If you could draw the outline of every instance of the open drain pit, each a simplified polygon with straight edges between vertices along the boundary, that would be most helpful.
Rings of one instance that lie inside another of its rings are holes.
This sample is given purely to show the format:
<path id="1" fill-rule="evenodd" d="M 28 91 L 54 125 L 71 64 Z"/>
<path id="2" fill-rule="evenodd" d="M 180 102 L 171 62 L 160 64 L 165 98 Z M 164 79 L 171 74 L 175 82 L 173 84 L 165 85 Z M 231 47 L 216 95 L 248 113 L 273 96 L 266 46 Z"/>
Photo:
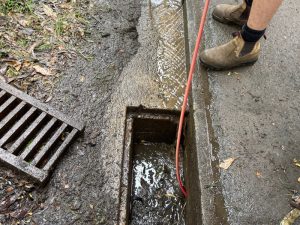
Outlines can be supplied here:
<path id="1" fill-rule="evenodd" d="M 119 224 L 129 224 L 133 225 L 150 224 L 185 224 L 185 200 L 180 190 L 176 179 L 175 162 L 175 147 L 178 123 L 180 115 L 178 111 L 158 110 L 153 110 L 145 109 L 141 108 L 128 108 L 126 122 L 122 180 Z"/>

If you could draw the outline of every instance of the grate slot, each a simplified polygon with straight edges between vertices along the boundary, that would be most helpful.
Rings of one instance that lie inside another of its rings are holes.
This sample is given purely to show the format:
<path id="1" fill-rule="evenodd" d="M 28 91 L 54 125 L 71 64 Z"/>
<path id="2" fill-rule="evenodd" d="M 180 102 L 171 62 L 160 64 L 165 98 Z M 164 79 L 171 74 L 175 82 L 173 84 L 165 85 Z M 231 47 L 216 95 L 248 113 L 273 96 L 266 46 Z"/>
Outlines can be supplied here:
<path id="1" fill-rule="evenodd" d="M 52 118 L 42 130 L 34 139 L 31 144 L 27 147 L 21 155 L 21 158 L 25 160 L 26 160 L 34 153 L 33 150 L 37 148 L 41 143 L 45 137 L 45 135 L 49 133 L 51 130 L 51 129 L 57 121 L 57 119 L 56 118 Z"/>
<path id="2" fill-rule="evenodd" d="M 9 149 L 8 151 L 14 154 L 18 154 L 17 153 L 23 143 L 29 140 L 29 139 L 36 130 L 39 125 L 41 125 L 42 120 L 44 120 L 47 114 L 44 112 L 42 112 L 33 122 L 23 133 L 14 143 Z M 36 108 L 32 107 L 25 115 L 21 120 L 25 122 L 36 110 Z"/>
<path id="3" fill-rule="evenodd" d="M 1 90 L 0 95 L 0 104 L 2 104 L 2 102 L 6 93 L 4 90 Z"/>
<path id="4" fill-rule="evenodd" d="M 63 134 L 64 130 L 66 129 L 68 125 L 64 123 L 63 123 L 47 143 L 41 150 L 34 158 L 34 159 L 31 163 L 31 165 L 35 166 L 41 163 L 41 162 L 44 158 L 50 149 L 55 143 L 59 137 Z"/>
<path id="5" fill-rule="evenodd" d="M 13 110 L 2 120 L 1 119 L 0 126 L 0 134 L 2 134 L 5 129 L 9 126 L 10 126 L 10 125 L 16 117 L 22 113 L 22 109 L 24 109 L 26 104 L 25 102 L 22 102 Z M 1 138 L 0 142 L 0 146 L 2 146 L 3 143 L 1 142 L 2 140 Z"/>
<path id="6" fill-rule="evenodd" d="M 12 138 L 25 123 L 33 114 L 36 110 L 36 108 L 32 107 L 18 122 L 14 125 L 13 126 L 0 140 L 0 145 L 1 147 Z"/>
<path id="7" fill-rule="evenodd" d="M 0 107 L 0 120 L 2 120 L 2 119 L 5 115 L 5 113 L 6 111 L 11 109 L 13 107 L 12 103 L 16 100 L 16 97 L 14 96 L 12 96 L 4 102 Z"/>
<path id="8" fill-rule="evenodd" d="M 46 170 L 50 170 L 51 168 L 56 162 L 63 152 L 63 151 L 70 143 L 76 135 L 78 132 L 78 130 L 74 128 L 64 141 L 57 150 L 46 164 L 43 169 Z"/>

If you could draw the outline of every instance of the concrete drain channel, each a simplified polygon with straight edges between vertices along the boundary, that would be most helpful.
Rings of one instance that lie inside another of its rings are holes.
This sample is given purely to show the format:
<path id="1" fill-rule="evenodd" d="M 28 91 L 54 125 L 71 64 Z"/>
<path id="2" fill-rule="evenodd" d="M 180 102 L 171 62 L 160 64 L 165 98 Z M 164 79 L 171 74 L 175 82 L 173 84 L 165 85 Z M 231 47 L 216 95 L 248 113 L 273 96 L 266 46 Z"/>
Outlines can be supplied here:
<path id="1" fill-rule="evenodd" d="M 50 172 L 57 161 L 66 148 L 79 132 L 83 130 L 83 125 L 75 122 L 61 113 L 40 102 L 7 84 L 0 82 L 0 161 L 10 166 L 28 176 L 38 182 L 44 183 L 49 176 Z"/>
<path id="2" fill-rule="evenodd" d="M 178 123 L 180 115 L 178 111 L 147 109 L 140 107 L 127 109 L 126 125 L 124 139 L 124 145 L 123 166 L 120 195 L 120 204 L 119 225 L 124 224 L 130 224 L 134 225 L 145 224 L 185 224 L 184 214 L 185 208 L 185 199 L 181 193 L 176 180 L 175 161 L 175 147 Z"/>

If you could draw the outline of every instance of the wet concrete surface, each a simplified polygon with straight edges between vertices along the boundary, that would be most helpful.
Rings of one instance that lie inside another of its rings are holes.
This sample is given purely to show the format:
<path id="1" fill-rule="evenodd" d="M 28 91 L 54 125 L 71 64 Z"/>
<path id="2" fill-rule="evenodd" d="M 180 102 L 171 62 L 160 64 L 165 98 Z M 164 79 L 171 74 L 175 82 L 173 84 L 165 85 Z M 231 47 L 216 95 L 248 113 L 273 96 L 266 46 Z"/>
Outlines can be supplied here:
<path id="1" fill-rule="evenodd" d="M 53 98 L 49 104 L 77 120 L 86 121 L 86 128 L 84 133 L 67 151 L 56 167 L 48 184 L 43 187 L 36 187 L 31 193 L 34 199 L 32 209 L 33 213 L 31 224 L 116 224 L 118 211 L 120 182 L 123 147 L 124 128 L 127 106 L 135 106 L 144 105 L 151 108 L 166 108 L 173 109 L 178 107 L 177 99 L 182 99 L 181 89 L 173 91 L 174 87 L 181 86 L 184 81 L 185 61 L 180 62 L 184 55 L 182 50 L 184 37 L 178 34 L 179 41 L 172 39 L 171 46 L 166 36 L 168 32 L 183 34 L 182 6 L 179 1 L 140 1 L 136 0 L 118 1 L 105 1 L 93 0 L 86 3 L 90 13 L 89 20 L 91 27 L 91 33 L 88 41 L 77 43 L 84 56 L 93 56 L 89 59 L 78 57 L 61 68 L 63 75 L 54 92 Z M 174 21 L 176 26 L 165 29 L 159 26 L 165 19 L 166 15 L 174 15 L 174 19 L 164 23 L 171 25 Z M 171 77 L 167 64 L 176 65 L 177 75 Z M 9 217 L 3 217 L 5 223 L 11 223 Z M 167 82 L 171 83 L 173 88 L 168 88 Z M 179 56 L 175 53 L 180 49 Z M 162 79 L 163 74 L 167 75 Z"/>
<path id="2" fill-rule="evenodd" d="M 254 66 L 221 72 L 208 71 L 199 68 L 200 77 L 196 78 L 193 87 L 194 114 L 197 140 L 199 144 L 199 167 L 202 190 L 203 218 L 204 224 L 278 224 L 291 209 L 289 202 L 292 190 L 299 190 L 299 169 L 293 163 L 293 159 L 299 158 L 300 125 L 299 108 L 300 104 L 299 95 L 299 67 L 300 45 L 298 37 L 299 9 L 300 3 L 293 1 L 285 1 L 267 31 L 267 40 L 262 40 L 262 53 L 259 60 Z M 210 16 L 214 6 L 220 1 L 212 1 L 209 17 L 205 32 L 205 48 L 210 48 L 230 40 L 232 32 L 236 31 L 240 28 L 221 24 L 213 20 Z M 193 17 L 192 12 L 196 6 L 199 11 L 200 7 L 195 1 L 189 5 L 188 12 L 189 38 L 194 38 L 199 18 Z M 228 170 L 221 170 L 217 166 L 221 161 L 231 157 L 238 158 Z M 214 199 L 219 195 L 224 200 L 218 203 Z M 235 3 L 238 1 L 222 1 L 228 3 Z M 208 145 L 202 144 L 208 139 Z M 220 211 L 220 207 L 227 210 Z"/>

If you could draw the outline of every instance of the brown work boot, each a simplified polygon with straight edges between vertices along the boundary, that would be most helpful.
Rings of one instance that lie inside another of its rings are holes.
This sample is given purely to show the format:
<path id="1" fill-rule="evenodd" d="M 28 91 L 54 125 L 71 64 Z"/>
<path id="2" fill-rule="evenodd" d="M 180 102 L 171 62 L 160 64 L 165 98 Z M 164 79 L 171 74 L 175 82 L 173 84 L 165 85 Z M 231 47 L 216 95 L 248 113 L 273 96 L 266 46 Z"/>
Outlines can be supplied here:
<path id="1" fill-rule="evenodd" d="M 246 4 L 245 0 L 241 4 L 237 5 L 221 4 L 217 5 L 212 14 L 214 19 L 222 23 L 231 24 L 243 25 L 246 24 L 250 13 L 250 7 Z"/>
<path id="2" fill-rule="evenodd" d="M 206 67 L 216 70 L 223 70 L 241 66 L 254 64 L 258 59 L 260 51 L 260 42 L 245 42 L 239 33 L 237 33 L 233 40 L 223 45 L 203 51 L 200 55 L 200 59 L 202 64 Z"/>

